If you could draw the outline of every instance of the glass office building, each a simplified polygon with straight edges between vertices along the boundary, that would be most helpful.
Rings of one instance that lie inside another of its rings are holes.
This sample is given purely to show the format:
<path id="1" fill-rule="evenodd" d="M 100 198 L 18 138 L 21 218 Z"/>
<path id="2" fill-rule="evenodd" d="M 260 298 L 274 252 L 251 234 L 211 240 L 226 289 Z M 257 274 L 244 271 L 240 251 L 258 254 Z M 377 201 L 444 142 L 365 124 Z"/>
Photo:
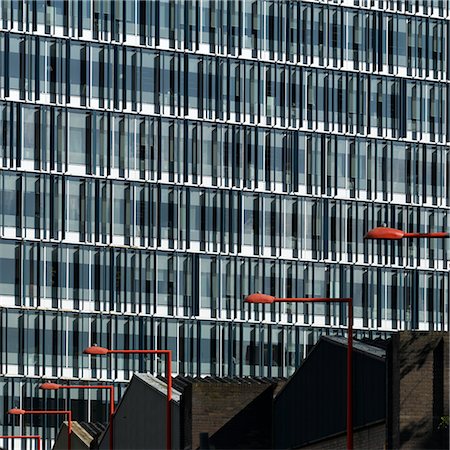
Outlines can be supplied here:
<path id="1" fill-rule="evenodd" d="M 171 348 L 175 374 L 228 376 L 289 376 L 321 334 L 346 333 L 347 313 L 345 305 L 243 305 L 243 297 L 257 290 L 279 296 L 352 296 L 354 301 L 356 336 L 383 337 L 398 329 L 448 330 L 450 253 L 447 241 L 371 242 L 362 240 L 366 230 L 382 224 L 411 231 L 448 231 L 450 218 L 450 5 L 444 1 L 417 0 L 241 1 L 232 0 L 62 1 L 2 0 L 0 4 L 0 314 L 1 412 L 15 405 L 30 409 L 64 406 L 68 395 L 40 392 L 35 388 L 44 379 L 116 381 L 120 391 L 135 370 L 163 371 L 165 361 L 140 357 L 90 358 L 81 351 L 93 343 L 112 348 Z M 69 392 L 75 420 L 98 420 L 108 414 L 100 394 Z M 12 419 L 0 414 L 2 434 L 35 433 L 55 437 L 56 419 Z"/>

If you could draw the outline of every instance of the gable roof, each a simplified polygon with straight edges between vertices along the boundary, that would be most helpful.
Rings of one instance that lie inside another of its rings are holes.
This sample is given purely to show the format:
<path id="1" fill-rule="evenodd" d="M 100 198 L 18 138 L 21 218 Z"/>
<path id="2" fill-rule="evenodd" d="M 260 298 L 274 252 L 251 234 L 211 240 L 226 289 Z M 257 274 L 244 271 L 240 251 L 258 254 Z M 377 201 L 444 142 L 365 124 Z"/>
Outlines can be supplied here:
<path id="1" fill-rule="evenodd" d="M 384 359 L 386 356 L 386 350 L 378 345 L 370 345 L 367 340 L 363 341 L 353 339 L 353 351 L 355 351 L 366 354 L 367 356 L 374 357 L 380 359 Z M 322 336 L 318 343 L 315 345 L 319 345 L 320 341 L 322 340 L 330 342 L 330 343 L 342 346 L 347 347 L 348 344 L 347 337 L 339 336 Z"/>

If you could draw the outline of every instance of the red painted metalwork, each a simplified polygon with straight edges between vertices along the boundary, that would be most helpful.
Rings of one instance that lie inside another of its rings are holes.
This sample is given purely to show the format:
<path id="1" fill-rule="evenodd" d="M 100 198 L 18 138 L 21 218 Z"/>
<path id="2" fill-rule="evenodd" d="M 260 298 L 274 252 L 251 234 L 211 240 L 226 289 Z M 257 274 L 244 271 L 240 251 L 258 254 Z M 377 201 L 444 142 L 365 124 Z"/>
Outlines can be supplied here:
<path id="1" fill-rule="evenodd" d="M 446 232 L 419 233 L 410 232 L 406 232 L 402 230 L 386 227 L 377 227 L 373 229 L 368 231 L 364 237 L 364 239 L 396 240 L 399 240 L 405 238 L 448 238 L 450 235 L 450 233 Z"/>
<path id="2" fill-rule="evenodd" d="M 93 355 L 105 355 L 111 352 L 108 349 L 95 345 L 92 346 L 87 348 L 83 351 L 83 353 Z"/>
<path id="3" fill-rule="evenodd" d="M 71 450 L 71 445 L 72 423 L 72 415 L 71 411 L 67 410 L 26 410 L 18 408 L 13 408 L 8 411 L 8 414 L 16 415 L 35 414 L 46 414 L 56 415 L 60 414 L 67 415 L 68 419 L 68 450 Z"/>
<path id="4" fill-rule="evenodd" d="M 172 389 L 172 354 L 171 350 L 112 350 L 94 345 L 85 349 L 82 353 L 93 355 L 120 354 L 162 354 L 166 356 L 166 360 L 167 394 L 166 419 L 166 446 L 167 450 L 171 450 L 172 446 L 172 428 L 171 411 Z"/>
<path id="5" fill-rule="evenodd" d="M 26 410 L 25 410 L 18 408 L 13 408 L 8 411 L 8 414 L 18 415 L 22 415 L 26 413 Z"/>
<path id="6" fill-rule="evenodd" d="M 246 297 L 244 301 L 248 303 L 257 303 L 270 304 L 274 302 L 275 301 L 275 297 L 268 295 L 260 293 L 255 293 Z"/>
<path id="7" fill-rule="evenodd" d="M 48 382 L 46 383 L 44 383 L 39 386 L 39 389 L 46 390 L 58 390 L 62 385 L 56 383 Z"/>
<path id="8" fill-rule="evenodd" d="M 27 436 L 23 435 L 20 435 L 16 436 L 0 436 L 0 439 L 36 439 L 37 441 L 37 450 L 41 450 L 41 437 L 38 435 L 29 435 Z"/>
<path id="9" fill-rule="evenodd" d="M 40 389 L 45 390 L 73 389 L 108 389 L 110 393 L 110 443 L 109 448 L 112 450 L 113 448 L 113 418 L 115 410 L 114 405 L 114 385 L 60 385 L 62 384 L 47 382 L 49 383 L 44 383 L 39 386 Z"/>
<path id="10" fill-rule="evenodd" d="M 251 303 L 256 303 L 269 304 L 277 302 L 292 302 L 315 303 L 321 302 L 330 303 L 348 303 L 348 338 L 347 361 L 347 450 L 353 450 L 353 413 L 352 409 L 353 403 L 352 370 L 353 360 L 352 362 L 353 344 L 353 303 L 352 298 L 330 298 L 326 297 L 306 298 L 281 298 L 259 293 L 248 295 L 244 300 L 244 302 Z"/>

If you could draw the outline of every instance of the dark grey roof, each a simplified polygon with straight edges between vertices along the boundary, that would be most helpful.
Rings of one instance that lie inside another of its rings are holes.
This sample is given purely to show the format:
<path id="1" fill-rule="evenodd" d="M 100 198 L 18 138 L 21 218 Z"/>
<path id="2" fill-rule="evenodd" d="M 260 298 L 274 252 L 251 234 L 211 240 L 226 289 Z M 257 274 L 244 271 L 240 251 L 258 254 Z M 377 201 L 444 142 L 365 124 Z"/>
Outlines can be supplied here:
<path id="1" fill-rule="evenodd" d="M 178 375 L 172 378 L 173 389 L 177 397 L 174 396 L 174 400 L 178 402 L 178 398 L 188 386 L 198 383 L 207 384 L 276 384 L 287 379 L 285 378 L 250 377 L 229 377 L 209 376 L 197 377 Z M 166 378 L 160 375 L 156 376 L 146 373 L 134 374 L 143 381 L 150 384 L 154 387 L 158 386 L 161 391 L 165 390 L 166 382 Z M 164 386 L 159 385 L 163 382 Z"/>
<path id="2" fill-rule="evenodd" d="M 196 377 L 177 375 L 174 379 L 184 380 L 189 383 L 211 383 L 234 384 L 264 384 L 277 382 L 281 378 L 255 377 L 250 377 L 252 376 L 244 377 L 228 377 L 210 376 Z"/>
<path id="3" fill-rule="evenodd" d="M 224 377 L 214 376 L 196 377 L 177 375 L 173 380 L 173 384 L 183 390 L 186 386 L 198 383 L 207 384 L 275 384 L 281 381 L 285 380 L 285 378 L 278 378 L 256 377 Z"/>
<path id="4" fill-rule="evenodd" d="M 78 422 L 79 425 L 91 436 L 93 440 L 95 440 L 103 433 L 106 428 L 106 424 L 105 423 L 97 422 Z"/>
<path id="5" fill-rule="evenodd" d="M 364 338 L 358 339 L 359 342 L 366 343 L 366 344 L 386 350 L 391 340 L 391 338 L 381 338 L 379 337 L 370 339 L 372 338 L 362 337 Z"/>
<path id="6" fill-rule="evenodd" d="M 153 388 L 159 391 L 165 395 L 167 388 L 166 379 L 161 377 L 156 377 L 150 374 L 146 373 L 135 373 L 132 378 L 131 383 L 136 378 L 147 384 Z M 172 401 L 179 402 L 181 397 L 181 393 L 173 383 L 172 388 Z"/>
<path id="7" fill-rule="evenodd" d="M 370 356 L 382 359 L 386 358 L 386 350 L 377 346 L 373 345 L 369 345 L 367 339 L 363 342 L 358 340 L 353 339 L 353 349 L 360 352 L 364 353 Z M 340 345 L 347 347 L 348 342 L 347 337 L 339 336 L 322 336 L 321 339 Z"/>

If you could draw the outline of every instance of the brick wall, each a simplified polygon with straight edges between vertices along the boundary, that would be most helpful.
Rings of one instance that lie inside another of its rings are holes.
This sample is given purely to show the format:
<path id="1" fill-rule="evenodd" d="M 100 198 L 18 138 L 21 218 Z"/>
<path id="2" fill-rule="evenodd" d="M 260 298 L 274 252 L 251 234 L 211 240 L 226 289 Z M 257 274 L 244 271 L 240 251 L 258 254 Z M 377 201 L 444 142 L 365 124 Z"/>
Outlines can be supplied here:
<path id="1" fill-rule="evenodd" d="M 434 332 L 402 332 L 393 337 L 393 345 L 394 373 L 393 383 L 399 391 L 392 399 L 393 404 L 392 447 L 397 448 L 411 449 L 416 448 L 448 448 L 448 431 L 437 429 L 442 415 L 448 415 L 448 401 L 449 397 L 448 386 L 448 333 Z"/>
<path id="2" fill-rule="evenodd" d="M 267 389 L 272 389 L 271 384 L 267 383 L 205 383 L 199 382 L 192 384 L 191 399 L 191 415 L 192 419 L 191 440 L 193 449 L 198 448 L 199 444 L 199 434 L 202 432 L 208 433 L 210 437 Z M 270 415 L 271 411 L 270 409 L 266 412 Z"/>
<path id="3" fill-rule="evenodd" d="M 380 422 L 378 423 L 369 425 L 354 431 L 354 450 L 372 449 L 371 450 L 385 449 L 385 422 Z M 315 450 L 346 450 L 347 438 L 346 432 L 302 447 L 302 449 Z"/>

